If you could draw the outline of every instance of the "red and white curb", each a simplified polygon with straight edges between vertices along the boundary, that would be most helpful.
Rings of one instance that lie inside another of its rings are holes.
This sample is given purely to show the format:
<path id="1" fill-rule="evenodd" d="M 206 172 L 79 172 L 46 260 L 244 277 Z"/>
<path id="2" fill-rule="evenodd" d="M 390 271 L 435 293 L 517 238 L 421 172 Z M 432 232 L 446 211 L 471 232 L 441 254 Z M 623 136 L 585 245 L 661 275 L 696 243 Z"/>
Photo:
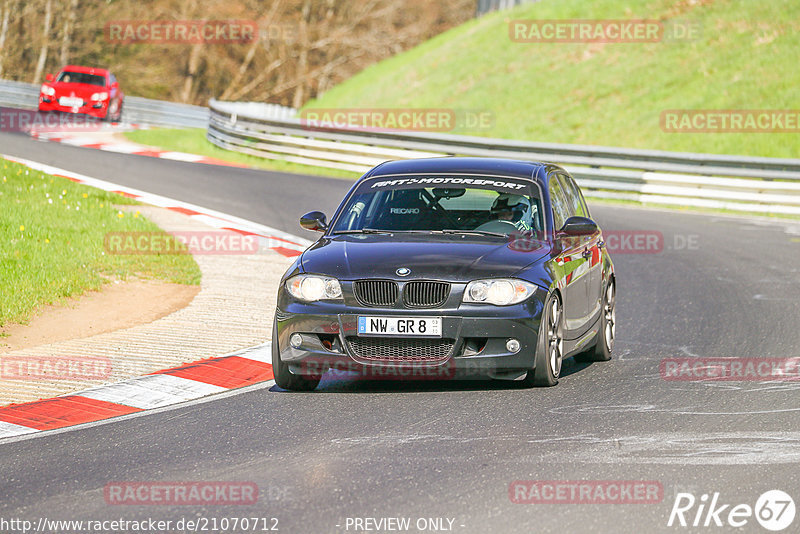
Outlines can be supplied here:
<path id="1" fill-rule="evenodd" d="M 68 179 L 74 182 L 112 192 L 149 204 L 181 213 L 212 227 L 237 233 L 241 235 L 255 236 L 259 241 L 260 248 L 271 250 L 287 257 L 299 256 L 312 242 L 264 225 L 184 202 L 122 186 L 55 167 L 28 160 L 5 155 L 0 155 L 4 159 L 25 165 L 30 168 Z"/>
<path id="2" fill-rule="evenodd" d="M 130 142 L 122 141 L 111 138 L 104 139 L 85 132 L 46 132 L 30 131 L 30 137 L 44 141 L 57 142 L 73 146 L 97 149 L 110 152 L 147 156 L 178 161 L 235 167 L 248 168 L 247 165 L 233 163 L 215 158 L 188 153 L 162 150 Z M 101 132 L 105 135 L 110 132 Z"/>
<path id="3" fill-rule="evenodd" d="M 142 376 L 49 399 L 21 404 L 13 404 L 0 409 L 0 439 L 84 424 L 169 406 L 243 387 L 273 380 L 270 343 L 261 345 L 220 357 L 203 360 Z"/>
<path id="4" fill-rule="evenodd" d="M 48 430 L 56 430 L 161 408 L 232 390 L 263 383 L 268 386 L 272 384 L 271 345 L 267 343 L 222 356 L 202 360 L 119 382 L 39 401 L 11 405 L 0 408 L 0 439 L 17 437 Z M 133 189 L 44 164 L 1 154 L 2 158 L 85 185 L 120 194 L 153 205 L 179 212 L 217 228 L 259 237 L 262 246 L 288 257 L 298 256 L 312 243 L 308 240 L 250 221 L 179 201 Z"/>

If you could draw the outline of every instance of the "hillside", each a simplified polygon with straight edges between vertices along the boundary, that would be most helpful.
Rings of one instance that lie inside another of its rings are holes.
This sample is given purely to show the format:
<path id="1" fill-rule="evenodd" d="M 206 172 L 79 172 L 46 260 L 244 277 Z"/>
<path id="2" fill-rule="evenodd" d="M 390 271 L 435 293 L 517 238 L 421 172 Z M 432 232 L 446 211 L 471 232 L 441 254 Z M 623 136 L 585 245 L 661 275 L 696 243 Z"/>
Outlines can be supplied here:
<path id="1" fill-rule="evenodd" d="M 452 133 L 553 142 L 649 148 L 669 150 L 800 158 L 799 133 L 666 133 L 659 123 L 662 111 L 678 109 L 798 110 L 800 99 L 800 4 L 794 0 L 755 2 L 748 0 L 564 0 L 544 0 L 467 22 L 408 51 L 374 65 L 327 91 L 317 100 L 309 102 L 306 108 L 444 108 L 491 112 L 495 123 L 489 128 L 463 128 Z M 658 19 L 669 24 L 681 19 L 700 26 L 700 39 L 670 42 L 628 43 L 520 43 L 509 38 L 509 21 L 520 19 L 634 19 Z"/>

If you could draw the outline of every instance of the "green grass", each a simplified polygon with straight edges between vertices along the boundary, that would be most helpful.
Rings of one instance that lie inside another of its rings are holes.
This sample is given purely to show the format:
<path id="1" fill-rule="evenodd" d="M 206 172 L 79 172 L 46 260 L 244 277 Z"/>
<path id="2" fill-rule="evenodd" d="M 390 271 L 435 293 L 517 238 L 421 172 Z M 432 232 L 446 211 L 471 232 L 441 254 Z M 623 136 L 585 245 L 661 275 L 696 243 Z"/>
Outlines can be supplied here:
<path id="1" fill-rule="evenodd" d="M 661 111 L 673 109 L 798 109 L 800 100 L 800 4 L 795 0 L 756 2 L 749 0 L 682 1 L 666 0 L 544 0 L 482 17 L 447 32 L 407 52 L 375 64 L 309 103 L 305 108 L 443 108 L 491 112 L 495 121 L 489 129 L 463 128 L 455 133 L 546 142 L 587 144 L 682 151 L 798 158 L 800 147 L 797 133 L 665 133 L 660 126 Z M 583 43 L 518 43 L 509 39 L 509 21 L 520 19 L 577 19 L 682 19 L 701 24 L 703 34 L 699 40 L 683 42 L 589 44 Z"/>
<path id="2" fill-rule="evenodd" d="M 646 202 L 636 200 L 624 199 L 613 199 L 596 197 L 592 197 L 591 192 L 583 191 L 590 208 L 594 205 L 605 205 L 616 206 L 641 207 L 651 209 L 659 209 L 702 214 L 719 214 L 750 218 L 783 219 L 800 220 L 800 215 L 766 212 L 756 212 L 723 208 L 715 208 Z"/>
<path id="3" fill-rule="evenodd" d="M 120 195 L 77 184 L 66 179 L 37 171 L 0 158 L 0 301 L 0 325 L 27 321 L 35 311 L 43 305 L 56 304 L 67 298 L 100 288 L 110 280 L 132 277 L 155 278 L 182 284 L 199 284 L 201 272 L 191 255 L 129 255 L 107 254 L 104 249 L 104 236 L 109 232 L 162 232 L 157 226 L 136 211 L 121 211 L 116 205 L 134 205 L 139 203 Z"/>
<path id="4" fill-rule="evenodd" d="M 133 142 L 155 147 L 165 150 L 182 152 L 211 157 L 232 163 L 244 165 L 251 167 L 289 173 L 320 175 L 331 177 L 354 179 L 360 176 L 359 173 L 298 164 L 277 160 L 270 160 L 223 149 L 209 142 L 206 138 L 206 130 L 198 128 L 190 129 L 154 129 L 138 130 L 125 133 L 126 137 Z"/>

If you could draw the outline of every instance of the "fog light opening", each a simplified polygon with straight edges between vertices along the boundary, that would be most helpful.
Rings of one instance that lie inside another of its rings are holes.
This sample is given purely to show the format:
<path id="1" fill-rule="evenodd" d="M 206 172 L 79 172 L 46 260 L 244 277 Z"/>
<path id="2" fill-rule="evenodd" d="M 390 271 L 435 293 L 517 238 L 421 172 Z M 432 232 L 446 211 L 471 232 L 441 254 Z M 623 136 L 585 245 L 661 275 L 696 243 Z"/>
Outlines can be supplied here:
<path id="1" fill-rule="evenodd" d="M 462 356 L 473 356 L 478 354 L 482 352 L 487 344 L 488 338 L 465 338 L 464 347 L 462 354 Z"/>
<path id="2" fill-rule="evenodd" d="M 514 353 L 518 353 L 521 347 L 521 346 L 520 342 L 516 339 L 515 338 L 511 338 L 507 340 L 506 344 L 506 348 L 509 352 Z"/>
<path id="3" fill-rule="evenodd" d="M 303 336 L 298 333 L 294 333 L 290 338 L 290 344 L 293 348 L 298 349 L 302 345 L 303 341 Z"/>
<path id="4" fill-rule="evenodd" d="M 317 334 L 323 347 L 327 350 L 333 352 L 342 352 L 339 348 L 338 340 L 338 336 L 335 334 Z"/>

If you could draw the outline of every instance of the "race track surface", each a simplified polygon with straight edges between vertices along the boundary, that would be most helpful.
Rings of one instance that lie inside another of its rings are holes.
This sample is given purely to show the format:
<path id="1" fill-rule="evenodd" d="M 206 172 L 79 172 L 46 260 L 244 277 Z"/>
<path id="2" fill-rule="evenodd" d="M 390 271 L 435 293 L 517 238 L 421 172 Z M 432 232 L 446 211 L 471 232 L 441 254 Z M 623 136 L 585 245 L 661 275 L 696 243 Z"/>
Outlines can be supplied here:
<path id="1" fill-rule="evenodd" d="M 613 361 L 580 365 L 568 360 L 557 388 L 523 390 L 513 383 L 483 382 L 403 383 L 326 379 L 315 393 L 289 393 L 266 386 L 228 397 L 102 425 L 0 445 L 0 518 L 101 519 L 276 517 L 280 533 L 356 532 L 346 518 L 375 517 L 444 518 L 451 518 L 453 532 L 723 532 L 732 528 L 666 526 L 677 493 L 719 494 L 720 504 L 754 506 L 759 495 L 772 488 L 786 491 L 800 504 L 800 383 L 756 380 L 728 382 L 667 381 L 658 371 L 662 358 L 800 358 L 800 223 L 752 222 L 737 218 L 597 205 L 592 212 L 605 231 L 659 231 L 663 236 L 663 250 L 653 253 L 613 254 L 618 282 L 618 339 Z M 350 185 L 350 181 L 179 162 L 37 142 L 20 135 L 0 134 L 0 152 L 41 162 L 225 212 L 312 239 L 314 235 L 300 229 L 296 220 L 306 211 L 319 208 L 330 215 Z M 260 487 L 259 503 L 252 506 L 128 506 L 107 504 L 102 490 L 107 483 L 130 481 L 217 481 L 251 481 Z M 509 497 L 509 485 L 516 480 L 612 480 L 657 481 L 663 486 L 663 500 L 654 504 L 514 504 Z M 766 532 L 752 516 L 741 532 Z M 686 517 L 693 521 L 697 506 Z"/>

